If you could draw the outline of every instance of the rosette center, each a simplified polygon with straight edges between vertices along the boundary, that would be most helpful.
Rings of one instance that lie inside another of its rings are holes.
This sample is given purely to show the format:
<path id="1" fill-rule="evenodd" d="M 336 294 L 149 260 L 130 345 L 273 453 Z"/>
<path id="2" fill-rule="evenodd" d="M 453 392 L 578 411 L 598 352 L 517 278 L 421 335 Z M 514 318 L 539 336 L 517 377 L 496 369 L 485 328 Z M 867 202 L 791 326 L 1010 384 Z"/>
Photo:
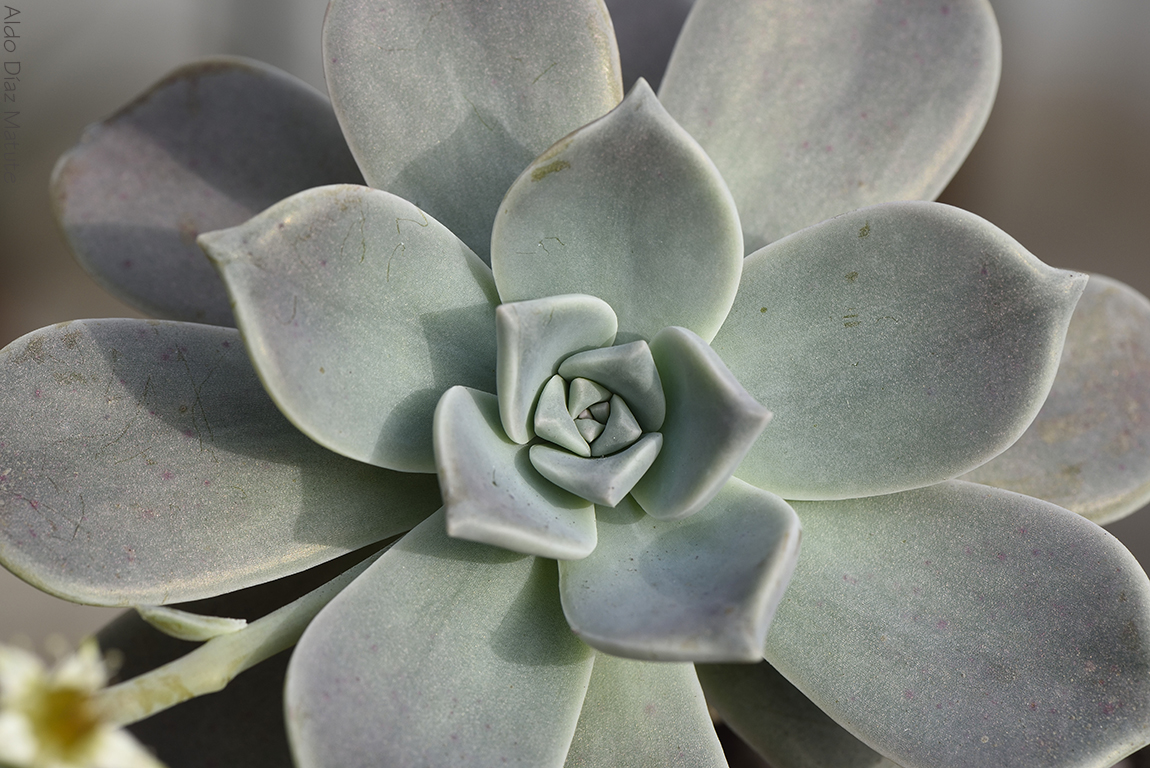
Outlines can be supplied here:
<path id="1" fill-rule="evenodd" d="M 631 490 L 657 457 L 662 445 L 661 427 L 666 408 L 661 382 L 647 343 L 641 340 L 633 343 L 579 352 L 563 361 L 541 391 L 533 419 L 534 433 L 543 441 L 531 446 L 530 463 L 551 482 L 592 502 L 612 507 Z"/>

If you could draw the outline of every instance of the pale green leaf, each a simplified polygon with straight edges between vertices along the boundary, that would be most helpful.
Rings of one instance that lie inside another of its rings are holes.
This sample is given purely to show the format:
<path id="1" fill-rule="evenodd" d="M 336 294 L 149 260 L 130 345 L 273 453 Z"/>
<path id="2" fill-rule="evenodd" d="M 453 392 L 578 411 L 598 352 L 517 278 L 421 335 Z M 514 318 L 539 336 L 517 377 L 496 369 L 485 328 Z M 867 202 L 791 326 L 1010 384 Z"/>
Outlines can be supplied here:
<path id="1" fill-rule="evenodd" d="M 589 644 L 605 652 L 637 659 L 684 661 L 754 661 L 761 658 L 762 641 L 798 557 L 800 530 L 798 517 L 784 500 L 732 478 L 706 507 L 688 519 L 666 522 L 647 516 L 629 496 L 614 509 L 598 507 L 599 543 L 588 558 L 560 563 L 560 585 L 564 611 L 572 629 Z"/>
<path id="2" fill-rule="evenodd" d="M 895 764 L 867 746 L 836 723 L 765 661 L 755 665 L 737 664 L 724 665 L 696 664 L 696 670 L 708 702 L 727 725 L 769 762 L 772 768 L 898 768 Z"/>
<path id="3" fill-rule="evenodd" d="M 144 621 L 164 634 L 183 640 L 197 642 L 242 630 L 247 624 L 247 620 L 199 614 L 164 606 L 136 606 L 136 610 Z"/>
<path id="4" fill-rule="evenodd" d="M 436 514 L 411 532 L 341 594 L 312 622 L 298 645 L 289 670 L 286 691 L 288 731 L 299 768 L 365 768 L 382 765 L 410 766 L 497 765 L 561 766 L 572 737 L 591 672 L 594 654 L 568 631 L 558 601 L 554 562 L 447 537 L 442 514 Z"/>
<path id="5" fill-rule="evenodd" d="M 579 378 L 600 384 L 608 392 L 620 395 L 645 431 L 658 431 L 665 417 L 666 403 L 658 370 L 647 343 L 641 340 L 626 344 L 582 352 L 566 358 L 558 369 L 560 375 L 569 380 Z M 571 403 L 569 409 L 572 418 L 576 417 L 584 408 L 596 401 L 591 401 L 576 408 L 576 403 Z"/>
<path id="6" fill-rule="evenodd" d="M 435 471 L 430 429 L 436 403 L 449 386 L 460 384 L 492 391 L 495 384 L 495 293 L 490 271 L 456 237 L 413 205 L 385 192 L 349 184 L 308 190 L 283 201 L 239 227 L 201 236 L 199 242 L 216 263 L 235 302 L 236 317 L 255 365 L 269 393 L 289 419 L 320 444 L 346 456 L 393 469 L 420 472 Z"/>
<path id="7" fill-rule="evenodd" d="M 622 450 L 634 444 L 642 436 L 643 431 L 626 403 L 619 395 L 614 394 L 609 401 L 609 415 L 602 432 L 590 447 L 592 457 L 598 457 L 606 456 Z"/>
<path id="8" fill-rule="evenodd" d="M 574 353 L 613 344 L 618 326 L 615 314 L 607 303 L 592 296 L 580 294 L 545 296 L 535 300 L 501 304 L 496 311 L 496 329 L 498 349 L 497 388 L 501 420 L 508 437 L 521 445 L 533 438 L 533 413 L 541 392 L 566 357 Z"/>
<path id="9" fill-rule="evenodd" d="M 877 206 L 847 214 L 790 236 L 749 257 L 736 303 L 713 345 L 738 380 L 776 416 L 735 473 L 738 477 L 790 499 L 844 498 L 893 492 L 950 479 L 994 457 L 1017 439 L 1037 413 L 1053 379 L 1067 324 L 1086 277 L 1046 266 L 1005 233 L 972 214 L 940 204 L 909 202 Z"/>
<path id="10" fill-rule="evenodd" d="M 1150 301 L 1133 289 L 1112 279 L 1093 275 L 1072 316 L 1054 384 L 1037 418 L 1017 442 L 1002 454 L 962 478 L 1038 497 L 1079 513 L 1101 525 L 1121 519 L 1150 501 Z"/>
<path id="11" fill-rule="evenodd" d="M 650 432 L 625 450 L 604 457 L 586 458 L 543 444 L 531 445 L 529 455 L 531 463 L 539 473 L 556 485 L 598 505 L 614 507 L 628 494 L 648 470 L 659 454 L 663 445 L 662 434 Z"/>
<path id="12" fill-rule="evenodd" d="M 576 427 L 585 441 L 589 443 L 595 440 L 603 431 L 604 425 L 596 421 L 592 418 L 584 418 L 575 420 Z"/>
<path id="13" fill-rule="evenodd" d="M 534 161 L 516 180 L 499 210 L 492 236 L 492 266 L 502 301 L 519 301 L 566 293 L 588 293 L 608 302 L 619 318 L 619 341 L 649 340 L 664 326 L 683 325 L 709 341 L 719 328 L 733 300 L 742 266 L 742 242 L 735 205 L 716 169 L 697 144 L 666 112 L 642 80 L 616 109 L 558 142 Z"/>
<path id="14" fill-rule="evenodd" d="M 59 160 L 52 178 L 52 197 L 56 215 L 79 261 L 104 288 L 146 313 L 181 320 L 234 325 L 227 295 L 215 271 L 194 243 L 199 233 L 237 225 L 279 200 L 309 187 L 362 180 L 327 99 L 310 86 L 264 63 L 229 57 L 217 57 L 193 62 L 175 70 L 117 113 L 85 130 L 80 142 Z"/>
<path id="15" fill-rule="evenodd" d="M 593 550 L 597 539 L 593 504 L 556 486 L 538 473 L 528 458 L 529 448 L 509 440 L 500 426 L 496 396 L 462 387 L 453 387 L 444 394 L 435 412 L 434 431 L 435 452 L 446 513 L 446 529 L 452 536 L 512 550 L 554 558 L 581 558 Z"/>
<path id="16" fill-rule="evenodd" d="M 591 452 L 588 442 L 582 435 L 567 407 L 567 385 L 562 376 L 555 374 L 545 385 L 540 395 L 533 419 L 534 432 L 541 438 L 580 456 L 589 457 Z"/>
<path id="17" fill-rule="evenodd" d="M 724 176 L 739 207 L 748 253 L 795 231 L 856 208 L 894 200 L 936 198 L 963 161 L 986 123 L 997 88 L 1001 54 L 997 26 L 988 0 L 884 2 L 841 2 L 837 0 L 698 0 L 669 61 L 660 96 L 673 116 L 700 142 Z"/>
<path id="18" fill-rule="evenodd" d="M 617 50 L 607 10 L 596 0 L 541 3 L 536 0 L 450 0 L 384 0 L 334 0 L 327 10 L 323 35 L 323 54 L 328 90 L 351 147 L 369 183 L 412 201 L 448 226 L 486 261 L 491 229 L 500 200 L 522 169 L 555 141 L 614 107 L 622 97 Z"/>
<path id="19" fill-rule="evenodd" d="M 666 448 L 634 490 L 635 498 L 647 513 L 662 519 L 674 519 L 689 516 L 708 503 L 724 485 L 771 419 L 771 413 L 752 397 L 735 378 L 715 353 L 701 338 L 682 328 L 667 327 L 651 341 L 651 350 L 660 372 L 667 404 L 666 418 L 662 430 Z"/>
<path id="20" fill-rule="evenodd" d="M 693 666 L 688 664 L 638 662 L 601 653 L 596 655 L 589 685 L 564 768 L 651 768 L 655 766 L 670 768 L 726 768 L 727 763 L 713 726 Z"/>
<path id="21" fill-rule="evenodd" d="M 1080 516 L 1045 502 L 976 484 L 955 481 L 899 494 L 831 502 L 793 503 L 804 525 L 803 554 L 765 642 L 765 658 L 847 730 L 906 768 L 948 768 L 952 766 L 1108 766 L 1147 743 L 1150 733 L 1150 645 L 1150 582 L 1134 558 L 1112 536 Z"/>
<path id="22" fill-rule="evenodd" d="M 40 588 L 75 601 L 104 605 L 157 604 L 197 599 L 281 577 L 406 530 L 431 513 L 440 502 L 433 477 L 395 473 L 339 457 L 307 439 L 282 417 L 261 387 L 234 329 L 161 321 L 109 320 L 76 322 L 31 333 L 0 351 L 0 387 L 8 401 L 0 415 L 0 560 L 15 573 Z"/>
<path id="23" fill-rule="evenodd" d="M 592 380 L 581 377 L 575 377 L 570 380 L 570 390 L 568 396 L 568 412 L 572 419 L 578 418 L 582 412 L 599 403 L 608 401 L 613 393 L 605 387 Z"/>

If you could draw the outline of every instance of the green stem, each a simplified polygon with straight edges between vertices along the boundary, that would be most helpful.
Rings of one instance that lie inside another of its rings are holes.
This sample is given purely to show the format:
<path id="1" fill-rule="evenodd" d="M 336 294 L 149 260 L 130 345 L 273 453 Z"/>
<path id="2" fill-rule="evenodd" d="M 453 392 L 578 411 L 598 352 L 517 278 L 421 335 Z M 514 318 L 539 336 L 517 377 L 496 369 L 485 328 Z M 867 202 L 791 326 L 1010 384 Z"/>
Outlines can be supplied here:
<path id="1" fill-rule="evenodd" d="M 96 694 L 94 704 L 103 712 L 105 722 L 121 726 L 133 723 L 195 697 L 221 690 L 240 673 L 294 645 L 315 615 L 347 585 L 377 559 L 376 554 L 320 587 L 237 631 L 215 637 L 182 657 L 136 677 L 100 691 Z"/>

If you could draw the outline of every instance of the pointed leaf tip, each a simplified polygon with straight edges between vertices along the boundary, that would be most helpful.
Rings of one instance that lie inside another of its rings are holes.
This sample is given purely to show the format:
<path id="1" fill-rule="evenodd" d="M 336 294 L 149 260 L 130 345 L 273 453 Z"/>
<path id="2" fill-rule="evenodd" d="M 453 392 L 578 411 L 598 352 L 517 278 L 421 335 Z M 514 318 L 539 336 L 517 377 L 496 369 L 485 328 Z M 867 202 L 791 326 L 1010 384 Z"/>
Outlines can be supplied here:
<path id="1" fill-rule="evenodd" d="M 1054 384 L 1033 424 L 1008 450 L 962 478 L 1027 494 L 1075 511 L 1100 525 L 1116 521 L 1142 507 L 1150 498 L 1150 370 L 1150 301 L 1129 286 L 1099 275 L 1092 275 L 1071 319 Z"/>
<path id="2" fill-rule="evenodd" d="M 531 159 L 560 138 L 613 108 L 622 96 L 617 51 L 610 19 L 599 0 L 542 3 L 535 1 L 445 3 L 438 0 L 334 0 L 327 9 L 323 35 L 324 67 L 329 92 L 350 146 L 370 184 L 408 199 L 441 221 L 487 262 L 492 222 L 504 193 Z"/>
<path id="3" fill-rule="evenodd" d="M 650 340 L 663 326 L 685 326 L 708 340 L 716 333 L 731 304 L 742 267 L 742 238 L 734 202 L 716 168 L 695 141 L 671 118 L 642 79 L 617 108 L 559 141 L 535 160 L 508 189 L 492 232 L 492 266 L 503 301 L 519 301 L 563 293 L 587 293 L 607 301 L 619 318 L 619 341 Z"/>
<path id="4" fill-rule="evenodd" d="M 358 460 L 401 471 L 435 472 L 431 435 L 433 412 L 442 392 L 456 383 L 491 391 L 495 385 L 495 289 L 489 269 L 451 232 L 411 203 L 385 192 L 351 184 L 314 188 L 284 200 L 239 227 L 202 236 L 201 241 L 217 265 L 235 303 L 235 313 L 251 358 L 271 396 L 297 427 L 328 449 Z"/>
<path id="5" fill-rule="evenodd" d="M 109 119 L 88 127 L 79 143 L 60 159 L 51 178 L 54 211 L 79 262 L 101 285 L 123 300 L 149 314 L 180 320 L 234 326 L 226 290 L 194 244 L 198 233 L 238 225 L 266 207 L 303 189 L 340 182 L 359 183 L 362 179 L 326 98 L 312 87 L 269 65 L 234 57 L 213 57 L 179 67 Z"/>
<path id="6" fill-rule="evenodd" d="M 652 340 L 651 351 L 660 372 L 667 404 L 666 417 L 662 429 L 667 446 L 634 490 L 635 499 L 649 515 L 665 520 L 687 517 L 703 507 L 722 489 L 772 418 L 772 413 L 753 397 L 732 374 L 717 354 L 698 336 L 683 328 L 667 327 Z"/>
<path id="7" fill-rule="evenodd" d="M 945 768 L 975 765 L 1109 766 L 1147 743 L 1150 732 L 1150 644 L 1150 582 L 1136 560 L 1112 536 L 1080 516 L 1036 499 L 976 484 L 954 481 L 923 489 L 862 499 L 793 503 L 805 529 L 803 552 L 764 647 L 765 658 L 841 725 L 900 765 Z"/>
<path id="8" fill-rule="evenodd" d="M 529 456 L 532 464 L 539 473 L 556 485 L 597 505 L 613 508 L 630 492 L 656 459 L 663 445 L 663 436 L 658 433 L 648 433 L 627 448 L 610 456 L 585 458 L 545 445 L 531 445 Z"/>
<path id="9" fill-rule="evenodd" d="M 1087 281 L 1084 275 L 1047 267 L 1001 230 L 972 214 L 936 203 L 889 203 L 845 214 L 792 235 L 748 257 L 738 298 L 713 347 L 742 384 L 776 413 L 767 436 L 755 443 L 738 469 L 738 476 L 789 499 L 845 498 L 887 493 L 939 482 L 966 472 L 1008 448 L 1032 421 L 1050 388 L 1072 310 Z"/>
<path id="10" fill-rule="evenodd" d="M 748 253 L 794 232 L 850 210 L 891 200 L 935 199 L 961 164 L 985 125 L 997 89 L 1001 58 L 999 32 L 988 0 L 953 0 L 949 2 L 840 2 L 836 0 L 699 0 L 689 16 L 668 66 L 659 95 L 669 110 L 715 160 L 739 206 Z"/>
<path id="11" fill-rule="evenodd" d="M 568 493 L 540 475 L 529 460 L 528 451 L 542 446 L 522 446 L 508 439 L 501 429 L 496 396 L 458 386 L 446 391 L 436 409 L 434 423 L 434 444 L 448 532 L 452 536 L 521 552 L 559 559 L 583 558 L 597 545 L 594 509 L 591 502 Z"/>
<path id="12" fill-rule="evenodd" d="M 732 477 L 707 506 L 689 518 L 672 521 L 653 520 L 628 496 L 613 510 L 598 507 L 599 544 L 587 558 L 560 563 L 560 588 L 564 611 L 573 630 L 589 644 L 605 652 L 634 659 L 685 661 L 755 661 L 760 659 L 763 639 L 798 559 L 800 524 L 792 508 L 783 500 Z"/>

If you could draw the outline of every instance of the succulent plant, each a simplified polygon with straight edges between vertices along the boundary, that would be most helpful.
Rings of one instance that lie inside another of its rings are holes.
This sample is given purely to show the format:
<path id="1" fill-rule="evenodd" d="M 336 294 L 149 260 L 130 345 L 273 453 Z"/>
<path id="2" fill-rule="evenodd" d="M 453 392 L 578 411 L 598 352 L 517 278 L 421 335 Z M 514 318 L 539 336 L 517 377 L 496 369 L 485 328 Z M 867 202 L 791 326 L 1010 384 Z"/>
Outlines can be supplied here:
<path id="1" fill-rule="evenodd" d="M 1128 551 L 1080 513 L 1112 520 L 1146 501 L 1150 454 L 1131 409 L 1145 400 L 1129 350 L 1144 350 L 1150 303 L 1123 285 L 1050 268 L 984 219 L 932 202 L 978 136 L 992 103 L 999 68 L 998 34 L 987 2 L 698 1 L 682 31 L 657 95 L 641 78 L 624 97 L 613 24 L 597 0 L 504 3 L 332 0 L 324 26 L 324 57 L 331 100 L 258 62 L 221 58 L 185 66 L 84 135 L 53 175 L 56 212 L 80 260 L 110 289 L 164 320 L 78 321 L 31 333 L 0 353 L 0 561 L 33 584 L 72 601 L 135 606 L 150 624 L 203 647 L 92 697 L 110 724 L 128 723 L 226 682 L 299 639 L 286 676 L 287 731 L 296 765 L 725 765 L 706 702 L 775 766 L 1109 765 L 1147 743 L 1149 580 Z M 165 607 L 251 588 L 400 536 L 379 555 L 353 557 L 344 574 L 248 624 Z"/>

